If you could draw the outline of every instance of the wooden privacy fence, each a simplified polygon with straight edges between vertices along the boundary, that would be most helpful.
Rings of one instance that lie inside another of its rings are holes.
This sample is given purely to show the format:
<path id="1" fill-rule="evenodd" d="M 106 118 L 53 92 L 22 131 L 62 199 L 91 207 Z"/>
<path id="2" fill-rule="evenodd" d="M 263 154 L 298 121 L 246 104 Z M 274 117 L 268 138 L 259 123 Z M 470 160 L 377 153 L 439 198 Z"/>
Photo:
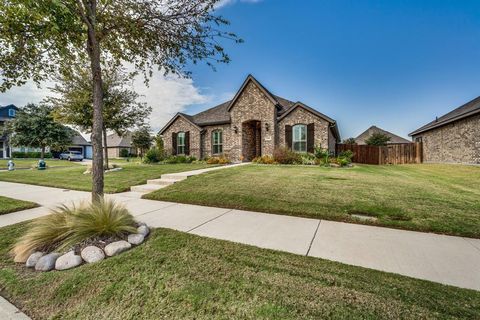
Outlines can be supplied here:
<path id="1" fill-rule="evenodd" d="M 341 151 L 351 150 L 354 154 L 352 161 L 356 163 L 373 164 L 379 165 L 388 164 L 405 164 L 422 163 L 422 142 L 417 143 L 389 144 L 386 146 L 373 146 L 367 145 L 345 144 L 336 144 L 336 151 L 338 155 Z"/>

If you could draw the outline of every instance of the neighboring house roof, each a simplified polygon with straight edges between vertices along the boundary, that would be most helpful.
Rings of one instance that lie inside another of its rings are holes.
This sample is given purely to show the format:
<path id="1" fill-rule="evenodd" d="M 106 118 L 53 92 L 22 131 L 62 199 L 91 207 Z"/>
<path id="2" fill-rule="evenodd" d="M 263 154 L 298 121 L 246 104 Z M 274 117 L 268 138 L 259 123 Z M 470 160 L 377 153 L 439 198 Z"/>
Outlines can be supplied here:
<path id="1" fill-rule="evenodd" d="M 250 81 L 254 82 L 273 104 L 277 107 L 279 120 L 296 108 L 300 106 L 329 122 L 337 139 L 341 139 L 335 121 L 312 108 L 311 108 L 300 102 L 294 102 L 284 98 L 274 95 L 269 91 L 251 75 L 248 75 L 247 77 L 233 99 L 222 103 L 216 106 L 191 116 L 183 113 L 177 113 L 160 131 L 161 135 L 179 116 L 183 116 L 188 121 L 199 128 L 205 126 L 210 125 L 227 124 L 231 122 L 229 111 Z"/>
<path id="2" fill-rule="evenodd" d="M 412 142 L 408 140 L 401 137 L 390 132 L 377 127 L 373 125 L 358 136 L 355 139 L 356 143 L 359 144 L 366 144 L 366 140 L 374 133 L 381 133 L 389 137 L 390 137 L 390 141 L 386 143 L 388 144 L 403 143 L 410 143 Z"/>
<path id="3" fill-rule="evenodd" d="M 416 130 L 410 133 L 409 136 L 413 136 L 426 131 L 443 126 L 454 121 L 455 121 L 478 114 L 480 114 L 480 96 L 444 115 L 423 126 Z"/>
<path id="4" fill-rule="evenodd" d="M 19 108 L 12 104 L 4 106 L 0 106 L 0 118 L 8 118 L 6 119 L 13 118 L 8 113 L 9 108 L 10 109 L 13 109 L 17 111 L 19 110 Z"/>
<path id="5" fill-rule="evenodd" d="M 113 147 L 123 147 L 128 148 L 132 147 L 132 133 L 128 130 L 124 135 L 120 136 L 115 133 L 113 133 L 109 135 L 107 135 L 107 146 L 108 148 Z"/>
<path id="6" fill-rule="evenodd" d="M 72 145 L 81 145 L 79 146 L 86 145 L 91 145 L 91 143 L 87 142 L 87 141 L 78 131 L 74 130 L 74 135 L 72 139 Z"/>

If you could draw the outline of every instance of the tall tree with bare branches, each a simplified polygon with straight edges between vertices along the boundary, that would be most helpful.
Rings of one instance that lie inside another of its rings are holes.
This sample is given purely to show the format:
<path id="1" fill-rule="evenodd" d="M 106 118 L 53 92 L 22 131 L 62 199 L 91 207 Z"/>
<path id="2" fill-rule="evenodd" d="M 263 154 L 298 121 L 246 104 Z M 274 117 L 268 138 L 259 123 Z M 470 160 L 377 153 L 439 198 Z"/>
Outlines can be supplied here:
<path id="1" fill-rule="evenodd" d="M 229 39 L 238 42 L 242 41 L 234 35 L 222 29 L 229 22 L 214 12 L 215 6 L 220 0 L 20 0 L 0 0 L 0 72 L 0 91 L 4 91 L 14 86 L 23 84 L 30 80 L 40 83 L 58 72 L 59 68 L 67 68 L 82 59 L 88 59 L 92 75 L 93 111 L 92 142 L 93 146 L 92 182 L 92 201 L 103 196 L 103 168 L 102 145 L 103 111 L 103 94 L 101 57 L 105 56 L 118 65 L 127 63 L 143 73 L 146 81 L 156 67 L 164 73 L 174 73 L 186 76 L 190 74 L 186 69 L 188 63 L 196 63 L 202 60 L 212 66 L 216 63 L 228 63 L 229 59 L 221 44 L 221 39 Z"/>

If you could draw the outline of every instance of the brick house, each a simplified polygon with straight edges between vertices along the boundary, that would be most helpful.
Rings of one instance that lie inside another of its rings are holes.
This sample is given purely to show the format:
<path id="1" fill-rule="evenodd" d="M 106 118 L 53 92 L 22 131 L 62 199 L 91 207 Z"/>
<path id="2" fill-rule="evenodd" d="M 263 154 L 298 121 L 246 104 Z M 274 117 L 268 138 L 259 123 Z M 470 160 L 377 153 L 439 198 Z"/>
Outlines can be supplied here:
<path id="1" fill-rule="evenodd" d="M 121 153 L 121 149 L 126 149 L 130 155 L 137 155 L 137 150 L 132 145 L 132 132 L 127 131 L 121 136 L 114 133 L 107 135 L 107 143 L 108 157 L 113 158 L 119 158 Z"/>
<path id="2" fill-rule="evenodd" d="M 163 137 L 166 150 L 174 154 L 192 155 L 198 158 L 204 158 L 217 155 L 226 155 L 233 161 L 251 161 L 255 156 L 271 155 L 275 148 L 285 146 L 299 152 L 313 152 L 314 146 L 320 145 L 334 153 L 336 144 L 340 139 L 338 128 L 334 120 L 312 108 L 300 102 L 293 102 L 272 94 L 250 74 L 240 88 L 233 99 L 214 107 L 194 115 L 189 115 L 182 113 L 178 113 L 159 131 Z"/>
<path id="3" fill-rule="evenodd" d="M 409 134 L 415 142 L 423 142 L 423 156 L 424 162 L 449 163 L 480 164 L 480 97 L 477 98 L 436 119 Z"/>

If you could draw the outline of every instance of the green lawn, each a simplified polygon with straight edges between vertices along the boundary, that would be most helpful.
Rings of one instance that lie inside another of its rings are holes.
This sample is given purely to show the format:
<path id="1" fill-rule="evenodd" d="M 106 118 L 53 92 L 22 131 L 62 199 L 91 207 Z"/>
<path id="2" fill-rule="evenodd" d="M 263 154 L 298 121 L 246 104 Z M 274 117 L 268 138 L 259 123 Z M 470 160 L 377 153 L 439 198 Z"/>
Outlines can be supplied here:
<path id="1" fill-rule="evenodd" d="M 449 234 L 480 238 L 480 167 L 455 165 L 422 164 L 418 165 L 379 166 L 359 165 L 353 168 L 333 168 L 298 166 L 250 165 L 212 172 L 204 175 L 193 177 L 145 196 L 144 198 L 241 209 L 332 220 L 372 224 L 390 227 Z M 378 221 L 362 221 L 350 215 L 354 213 L 377 217 Z"/>
<path id="2" fill-rule="evenodd" d="M 146 243 L 119 256 L 97 263 L 66 271 L 43 273 L 34 272 L 12 262 L 8 252 L 15 239 L 21 235 L 25 228 L 24 224 L 0 229 L 0 293 L 35 319 L 323 319 L 444 319 L 463 318 L 478 319 L 480 315 L 480 292 L 458 288 L 319 259 L 272 251 L 224 241 L 210 239 L 165 229 L 153 230 L 152 235 Z"/>
<path id="3" fill-rule="evenodd" d="M 39 206 L 38 205 L 32 202 L 18 200 L 0 196 L 0 215 L 1 215 L 17 211 L 24 210 L 32 208 Z"/>
<path id="4" fill-rule="evenodd" d="M 0 172 L 0 181 L 16 182 L 77 190 L 91 191 L 91 174 L 83 174 L 87 168 L 86 166 L 75 165 L 75 166 L 64 168 L 53 168 L 42 171 L 36 170 L 19 170 L 11 172 Z M 122 163 L 123 170 L 115 172 L 110 172 L 105 174 L 105 192 L 111 193 L 127 191 L 133 185 L 145 184 L 148 179 L 154 179 L 159 178 L 162 174 L 193 170 L 207 167 L 210 165 L 202 164 L 168 164 L 148 165 L 137 163 Z"/>
<path id="5" fill-rule="evenodd" d="M 71 162 L 63 160 L 51 159 L 45 159 L 46 162 L 48 167 L 67 167 L 78 166 L 81 165 L 77 162 Z M 15 168 L 30 168 L 35 167 L 38 163 L 39 159 L 13 159 L 13 160 L 15 164 Z M 8 162 L 9 160 L 4 159 L 0 159 L 0 169 L 6 169 L 8 166 Z"/>

